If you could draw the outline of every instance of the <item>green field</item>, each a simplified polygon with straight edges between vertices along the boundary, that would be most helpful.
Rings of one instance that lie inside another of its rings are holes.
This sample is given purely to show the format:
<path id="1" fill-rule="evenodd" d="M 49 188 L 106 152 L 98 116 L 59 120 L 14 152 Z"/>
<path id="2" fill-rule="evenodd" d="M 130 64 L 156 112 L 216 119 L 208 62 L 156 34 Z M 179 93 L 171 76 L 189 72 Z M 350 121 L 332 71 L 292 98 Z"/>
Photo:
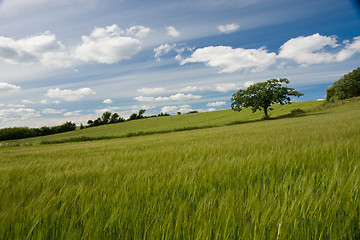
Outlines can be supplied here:
<path id="1" fill-rule="evenodd" d="M 187 114 L 164 117 L 150 118 L 102 126 L 58 134 L 41 137 L 30 138 L 12 141 L 6 141 L 0 142 L 0 145 L 36 145 L 46 141 L 58 141 L 67 140 L 73 138 L 79 138 L 83 137 L 92 138 L 119 138 L 138 134 L 141 135 L 151 134 L 159 132 L 181 131 L 188 129 L 198 129 L 218 126 L 222 126 L 237 123 L 243 123 L 261 120 L 263 116 L 263 112 L 252 113 L 251 109 L 246 109 L 240 112 L 235 112 L 231 110 L 227 110 L 212 112 L 208 112 L 192 114 Z M 277 117 L 289 114 L 294 109 L 299 108 L 303 110 L 308 110 L 316 108 L 322 105 L 324 103 L 317 101 L 309 101 L 307 102 L 300 102 L 284 105 L 274 105 L 274 109 L 271 113 L 271 117 Z"/>
<path id="2" fill-rule="evenodd" d="M 46 137 L 54 139 L 72 137 L 76 134 L 86 134 L 90 136 L 118 136 L 127 132 L 171 130 L 195 126 L 219 126 L 211 128 L 98 141 L 43 145 L 37 145 L 42 139 L 28 139 L 34 146 L 0 147 L 0 239 L 317 239 L 360 239 L 360 100 L 292 117 L 261 121 L 262 113 L 251 114 L 246 111 L 239 113 L 224 111 L 139 120 Z M 294 107 L 309 108 L 320 104 L 308 102 L 282 106 L 272 112 L 274 117 L 286 114 Z M 242 124 L 222 126 L 234 122 L 249 122 Z"/>

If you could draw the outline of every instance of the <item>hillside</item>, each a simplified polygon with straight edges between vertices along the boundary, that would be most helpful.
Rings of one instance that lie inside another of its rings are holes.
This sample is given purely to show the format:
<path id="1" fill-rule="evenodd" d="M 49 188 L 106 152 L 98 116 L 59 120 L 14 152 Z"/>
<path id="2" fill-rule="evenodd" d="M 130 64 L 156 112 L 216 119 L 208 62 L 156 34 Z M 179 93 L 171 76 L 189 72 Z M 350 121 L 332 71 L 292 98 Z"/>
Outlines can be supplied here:
<path id="1" fill-rule="evenodd" d="M 9 144 L 24 145 L 34 145 L 39 144 L 42 142 L 60 141 L 73 138 L 79 138 L 83 137 L 92 138 L 120 137 L 140 133 L 167 132 L 195 128 L 204 128 L 218 126 L 229 125 L 229 124 L 255 121 L 260 120 L 263 116 L 263 112 L 252 113 L 251 109 L 245 109 L 239 113 L 231 110 L 216 111 L 192 114 L 185 114 L 172 116 L 152 118 L 142 119 L 126 122 L 116 124 L 106 125 L 80 130 L 47 136 L 10 141 L 4 141 L 0 144 L 5 145 Z M 298 102 L 281 106 L 282 105 L 274 105 L 274 110 L 270 112 L 271 117 L 277 117 L 289 114 L 293 109 L 300 108 L 304 110 L 314 109 L 322 104 L 322 102 L 316 101 L 309 101 L 307 102 Z"/>
<path id="2" fill-rule="evenodd" d="M 0 147 L 0 239 L 198 239 L 359 239 L 360 235 L 360 185 L 360 101 L 353 101 L 348 103 L 295 117 L 195 130 L 126 138 L 97 141 L 20 147 Z"/>

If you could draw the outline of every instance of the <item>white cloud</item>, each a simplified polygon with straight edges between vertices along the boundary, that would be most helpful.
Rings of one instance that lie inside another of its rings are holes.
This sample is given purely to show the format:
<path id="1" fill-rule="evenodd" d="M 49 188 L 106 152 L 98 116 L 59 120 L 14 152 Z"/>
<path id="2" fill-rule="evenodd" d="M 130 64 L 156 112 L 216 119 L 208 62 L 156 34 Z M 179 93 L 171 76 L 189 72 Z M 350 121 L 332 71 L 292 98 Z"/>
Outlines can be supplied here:
<path id="1" fill-rule="evenodd" d="M 8 104 L 7 107 L 14 108 L 24 108 L 25 106 L 26 105 L 12 104 Z"/>
<path id="2" fill-rule="evenodd" d="M 162 106 L 161 112 L 166 113 L 174 113 L 178 112 L 178 108 L 179 110 L 178 106 L 164 106 L 163 108 Z"/>
<path id="3" fill-rule="evenodd" d="M 110 104 L 114 102 L 110 99 L 106 99 L 102 102 L 108 104 Z"/>
<path id="4" fill-rule="evenodd" d="M 360 36 L 353 38 L 353 43 L 350 44 L 347 40 L 345 43 L 345 45 L 344 49 L 341 50 L 336 57 L 336 60 L 340 62 L 345 60 L 351 57 L 355 54 L 360 52 Z"/>
<path id="5" fill-rule="evenodd" d="M 280 47 L 279 58 L 285 58 L 294 60 L 296 63 L 306 65 L 310 64 L 314 64 L 334 62 L 336 59 L 336 54 L 334 54 L 324 51 L 324 48 L 327 47 L 335 48 L 339 46 L 336 36 L 321 36 L 319 33 L 306 37 L 301 36 L 296 38 L 291 39 L 285 43 Z"/>
<path id="6" fill-rule="evenodd" d="M 17 40 L 10 38 L 0 36 L 0 59 L 8 63 L 16 64 L 21 63 L 42 62 L 47 65 L 47 59 L 49 59 L 49 55 L 54 54 L 54 55 L 63 50 L 64 48 L 60 41 L 57 41 L 55 35 L 48 32 L 46 32 L 40 35 L 33 36 Z"/>
<path id="7" fill-rule="evenodd" d="M 130 36 L 137 38 L 142 38 L 146 37 L 151 30 L 150 28 L 142 26 L 132 26 L 126 30 L 127 35 Z"/>
<path id="8" fill-rule="evenodd" d="M 87 95 L 91 95 L 95 94 L 95 91 L 94 91 L 89 88 L 83 88 L 76 90 L 62 90 L 58 88 L 54 88 L 56 89 L 49 89 L 45 96 L 47 96 L 51 98 L 59 98 L 63 99 L 67 101 L 75 101 L 79 100 L 83 98 Z"/>
<path id="9" fill-rule="evenodd" d="M 56 36 L 48 31 L 42 34 L 28 37 L 17 40 L 11 38 L 0 36 L 0 59 L 7 63 L 17 64 L 22 63 L 41 63 L 46 66 L 69 67 L 82 62 L 92 62 L 110 64 L 118 62 L 125 59 L 129 59 L 141 50 L 141 43 L 139 38 L 145 38 L 151 29 L 143 26 L 133 26 L 125 30 L 120 29 L 115 23 L 113 25 L 102 28 L 94 28 L 93 32 L 88 36 L 82 36 L 82 43 L 71 50 L 67 49 L 61 42 L 56 40 Z"/>
<path id="10" fill-rule="evenodd" d="M 156 60 L 160 60 L 160 56 L 161 56 L 165 54 L 170 53 L 168 52 L 176 47 L 176 44 L 172 45 L 172 46 L 168 44 L 163 44 L 158 47 L 153 49 L 153 50 L 155 53 L 154 57 L 158 59 Z"/>
<path id="11" fill-rule="evenodd" d="M 193 86 L 188 86 L 186 87 L 181 89 L 180 92 L 190 92 L 203 91 L 204 89 L 203 87 Z"/>
<path id="12" fill-rule="evenodd" d="M 81 45 L 77 46 L 74 52 L 76 58 L 86 62 L 96 62 L 101 63 L 112 64 L 120 61 L 125 59 L 129 59 L 141 50 L 141 42 L 137 39 L 130 37 L 122 36 L 123 32 L 115 23 L 114 25 L 103 28 L 95 28 L 90 36 L 82 36 L 83 43 Z M 132 32 L 136 30 L 130 30 L 131 28 L 127 29 Z M 135 27 L 139 29 L 140 25 Z"/>
<path id="13" fill-rule="evenodd" d="M 5 119 L 9 118 L 12 119 L 16 119 L 20 118 L 23 119 L 40 116 L 34 109 L 26 108 L 9 108 L 11 109 L 6 109 L 0 110 L 0 117 L 1 119 Z"/>
<path id="14" fill-rule="evenodd" d="M 168 26 L 167 28 L 166 26 L 167 32 L 167 33 L 169 36 L 176 37 L 180 36 L 180 32 L 179 32 L 175 29 L 176 28 L 172 26 Z"/>
<path id="15" fill-rule="evenodd" d="M 216 102 L 212 102 L 207 104 L 207 106 L 212 107 L 217 107 L 221 106 L 226 105 L 226 102 L 222 101 L 218 101 Z"/>
<path id="16" fill-rule="evenodd" d="M 188 94 L 186 95 L 181 93 L 177 93 L 177 94 L 169 96 L 170 97 L 144 97 L 142 96 L 136 97 L 133 99 L 138 101 L 145 102 L 154 102 L 171 101 L 181 101 L 185 100 L 198 99 L 202 97 L 200 95 L 196 95 Z"/>
<path id="17" fill-rule="evenodd" d="M 233 49 L 232 47 L 224 46 L 212 46 L 208 47 L 202 48 L 196 50 L 190 57 L 183 60 L 180 64 L 182 65 L 188 63 L 204 62 L 207 66 L 212 67 L 219 67 L 222 69 L 219 73 L 233 73 L 239 71 L 245 70 L 249 70 L 253 72 L 260 71 L 268 68 L 268 67 L 276 62 L 276 57 L 277 57 L 275 53 L 269 53 L 265 48 L 253 49 L 245 49 L 241 48 Z"/>
<path id="18" fill-rule="evenodd" d="M 28 104 L 34 104 L 36 103 L 30 100 L 25 99 L 21 101 L 23 102 L 21 103 Z"/>
<path id="19" fill-rule="evenodd" d="M 165 91 L 165 89 L 161 87 L 157 87 L 159 88 L 142 88 L 137 90 L 137 92 L 139 92 L 143 94 L 149 95 L 156 94 L 164 93 Z"/>
<path id="20" fill-rule="evenodd" d="M 216 91 L 223 92 L 227 92 L 233 90 L 238 90 L 239 88 L 236 84 L 232 83 L 219 83 L 221 84 L 216 84 L 216 88 L 215 86 Z"/>
<path id="21" fill-rule="evenodd" d="M 82 111 L 83 110 L 79 110 L 71 112 L 67 112 L 63 115 L 67 117 L 72 116 L 79 116 Z"/>
<path id="22" fill-rule="evenodd" d="M 60 114 L 64 112 L 66 110 L 62 109 L 60 110 L 48 108 L 47 109 L 43 109 L 41 112 L 44 114 Z"/>
<path id="23" fill-rule="evenodd" d="M 10 92 L 15 91 L 20 89 L 20 87 L 15 85 L 9 84 L 4 82 L 0 82 L 0 93 Z"/>
<path id="24" fill-rule="evenodd" d="M 218 30 L 222 33 L 227 33 L 225 34 L 231 33 L 236 31 L 241 27 L 238 24 L 232 23 L 233 24 L 223 25 L 218 26 Z"/>
<path id="25" fill-rule="evenodd" d="M 246 88 L 247 88 L 255 83 L 252 81 L 246 81 L 243 86 Z"/>
<path id="26" fill-rule="evenodd" d="M 180 106 L 166 106 L 162 107 L 161 112 L 166 113 L 175 113 L 179 112 L 184 113 L 189 112 L 194 110 L 192 109 L 191 105 L 182 105 Z"/>
<path id="27" fill-rule="evenodd" d="M 182 59 L 180 55 L 179 59 L 181 65 L 189 63 L 205 63 L 205 66 L 221 68 L 220 73 L 231 73 L 243 71 L 257 72 L 266 70 L 272 65 L 279 61 L 278 69 L 283 69 L 288 63 L 284 61 L 285 59 L 292 60 L 303 66 L 307 66 L 311 64 L 315 64 L 337 62 L 345 61 L 357 53 L 360 53 L 360 36 L 353 38 L 353 42 L 346 40 L 341 44 L 338 43 L 337 36 L 323 36 L 317 33 L 306 37 L 302 36 L 291 39 L 283 44 L 280 48 L 278 56 L 275 52 L 270 52 L 264 47 L 257 49 L 248 49 L 238 48 L 234 49 L 228 46 L 211 46 L 197 49 L 189 58 Z"/>

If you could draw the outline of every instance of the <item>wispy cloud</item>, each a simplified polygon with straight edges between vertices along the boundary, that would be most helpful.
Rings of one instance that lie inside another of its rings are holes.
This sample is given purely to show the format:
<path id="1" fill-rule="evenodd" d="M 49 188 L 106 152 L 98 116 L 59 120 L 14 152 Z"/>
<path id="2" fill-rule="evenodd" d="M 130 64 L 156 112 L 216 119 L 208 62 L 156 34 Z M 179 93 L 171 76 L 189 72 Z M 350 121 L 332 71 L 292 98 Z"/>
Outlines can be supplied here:
<path id="1" fill-rule="evenodd" d="M 89 88 L 83 88 L 76 90 L 70 90 L 64 89 L 64 90 L 57 88 L 53 89 L 49 89 L 45 95 L 51 98 L 60 98 L 65 100 L 66 101 L 75 101 L 79 100 L 83 98 L 87 95 L 94 95 L 95 93 L 95 91 L 94 91 Z"/>
<path id="2" fill-rule="evenodd" d="M 169 96 L 170 97 L 146 97 L 142 96 L 136 97 L 133 99 L 142 102 L 156 102 L 173 101 L 177 101 L 198 99 L 202 97 L 203 96 L 197 95 L 188 94 L 186 95 L 181 93 L 177 93 L 177 94 Z"/>
<path id="3" fill-rule="evenodd" d="M 142 88 L 137 90 L 137 92 L 148 95 L 157 94 L 164 93 L 166 91 L 165 88 L 161 87 L 156 87 L 158 88 Z"/>
<path id="4" fill-rule="evenodd" d="M 41 110 L 41 113 L 46 114 L 60 114 L 64 112 L 66 110 L 62 109 L 59 110 L 55 109 L 48 108 L 46 109 Z"/>
<path id="5" fill-rule="evenodd" d="M 10 92 L 19 90 L 20 88 L 19 86 L 13 85 L 8 83 L 2 82 L 0 82 L 0 93 Z"/>
<path id="6" fill-rule="evenodd" d="M 224 33 L 228 34 L 236 31 L 239 30 L 240 26 L 240 25 L 233 23 L 232 24 L 222 25 L 218 26 L 218 30 L 222 33 Z"/>

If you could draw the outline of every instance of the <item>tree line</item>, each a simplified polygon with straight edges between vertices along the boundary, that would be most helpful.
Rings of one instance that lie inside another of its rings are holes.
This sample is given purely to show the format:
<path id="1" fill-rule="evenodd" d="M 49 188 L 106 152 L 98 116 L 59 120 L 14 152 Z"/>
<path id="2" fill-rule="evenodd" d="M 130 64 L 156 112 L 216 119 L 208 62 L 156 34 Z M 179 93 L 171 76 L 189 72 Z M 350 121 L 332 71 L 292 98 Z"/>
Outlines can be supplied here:
<path id="1" fill-rule="evenodd" d="M 338 80 L 333 83 L 331 87 L 326 90 L 327 92 L 326 100 L 329 102 L 333 102 L 350 98 L 360 96 L 360 67 L 358 67 L 358 68 L 346 74 Z"/>
<path id="2" fill-rule="evenodd" d="M 50 127 L 44 126 L 40 128 L 17 127 L 0 129 L 0 141 L 20 139 L 33 137 L 42 136 L 65 132 L 72 131 L 76 129 L 76 124 L 71 122 L 67 122 L 61 125 Z"/>
<path id="3" fill-rule="evenodd" d="M 108 111 L 104 112 L 101 117 L 96 118 L 98 119 L 92 120 L 88 120 L 88 125 L 84 127 L 81 123 L 80 129 L 97 126 L 122 122 L 128 121 L 145 118 L 154 117 L 170 116 L 170 114 L 166 113 L 161 113 L 157 115 L 148 116 L 144 116 L 144 114 L 146 110 L 144 109 L 140 109 L 138 113 L 134 113 L 130 115 L 131 116 L 127 119 L 126 119 L 122 117 L 117 113 L 112 113 Z"/>

